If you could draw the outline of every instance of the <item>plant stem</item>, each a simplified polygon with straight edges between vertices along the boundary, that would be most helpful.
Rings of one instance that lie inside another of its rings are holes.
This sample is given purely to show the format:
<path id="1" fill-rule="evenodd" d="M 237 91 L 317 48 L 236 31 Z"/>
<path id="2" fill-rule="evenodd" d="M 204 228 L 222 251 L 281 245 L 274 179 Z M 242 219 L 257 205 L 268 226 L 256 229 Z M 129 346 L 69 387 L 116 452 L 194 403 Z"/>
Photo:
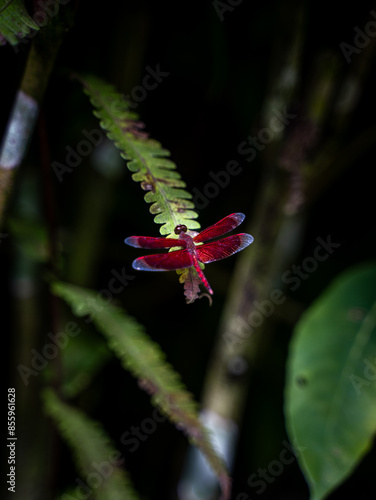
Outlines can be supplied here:
<path id="1" fill-rule="evenodd" d="M 18 90 L 0 150 L 0 225 L 4 214 L 6 204 L 11 192 L 15 175 L 27 152 L 28 147 L 39 113 L 40 108 L 63 37 L 68 27 L 72 21 L 72 17 L 66 7 L 62 10 L 64 14 L 62 21 L 58 15 L 33 39 L 19 90 Z"/>

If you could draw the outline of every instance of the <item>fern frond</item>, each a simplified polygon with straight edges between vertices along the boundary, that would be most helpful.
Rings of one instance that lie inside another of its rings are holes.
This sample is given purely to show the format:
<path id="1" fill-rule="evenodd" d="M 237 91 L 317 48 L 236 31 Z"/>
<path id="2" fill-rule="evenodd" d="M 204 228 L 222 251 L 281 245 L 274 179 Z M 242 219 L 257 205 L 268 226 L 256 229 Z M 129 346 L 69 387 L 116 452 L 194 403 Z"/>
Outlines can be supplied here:
<path id="1" fill-rule="evenodd" d="M 5 40 L 12 45 L 17 45 L 21 39 L 30 33 L 32 29 L 35 30 L 39 30 L 39 26 L 35 22 L 29 15 L 25 7 L 23 0 L 0 0 L 0 43 Z"/>
<path id="2" fill-rule="evenodd" d="M 133 173 L 132 177 L 134 181 L 140 182 L 143 190 L 147 191 L 144 198 L 147 203 L 151 203 L 150 212 L 155 216 L 154 221 L 158 224 L 163 224 L 159 231 L 163 235 L 172 235 L 177 224 L 185 224 L 188 229 L 195 230 L 201 227 L 195 219 L 198 215 L 194 210 L 191 194 L 184 189 L 186 185 L 177 171 L 175 163 L 168 158 L 170 152 L 162 147 L 158 141 L 149 138 L 146 133 L 142 131 L 143 125 L 139 120 L 138 115 L 129 109 L 127 101 L 110 85 L 91 75 L 80 79 L 91 102 L 96 109 L 94 113 L 99 120 L 102 128 L 107 131 L 107 135 L 115 144 L 120 151 L 122 156 L 127 162 L 128 169 Z"/>
<path id="3" fill-rule="evenodd" d="M 91 486 L 96 500 L 125 500 L 139 500 L 138 494 L 136 494 L 125 470 L 119 466 L 124 460 L 120 452 L 116 450 L 100 424 L 90 419 L 81 411 L 66 404 L 50 389 L 46 389 L 43 395 L 46 412 L 52 418 L 66 442 L 72 450 L 79 473 L 83 475 L 83 480 L 94 472 L 98 478 L 95 486 Z M 72 490 L 67 494 L 63 495 L 62 499 L 77 498 Z"/>
<path id="4" fill-rule="evenodd" d="M 58 282 L 53 284 L 53 292 L 65 300 L 71 307 L 74 313 L 79 316 L 90 315 L 95 325 L 107 339 L 109 347 L 122 362 L 123 366 L 139 379 L 139 385 L 151 395 L 153 404 L 157 405 L 179 429 L 184 430 L 191 442 L 200 449 L 216 474 L 222 487 L 223 498 L 229 498 L 230 480 L 223 462 L 213 448 L 207 431 L 200 421 L 195 403 L 190 393 L 188 393 L 182 384 L 179 376 L 165 360 L 164 354 L 156 343 L 151 340 L 144 331 L 142 326 L 134 319 L 128 316 L 119 308 L 102 300 L 95 292 L 72 285 Z"/>

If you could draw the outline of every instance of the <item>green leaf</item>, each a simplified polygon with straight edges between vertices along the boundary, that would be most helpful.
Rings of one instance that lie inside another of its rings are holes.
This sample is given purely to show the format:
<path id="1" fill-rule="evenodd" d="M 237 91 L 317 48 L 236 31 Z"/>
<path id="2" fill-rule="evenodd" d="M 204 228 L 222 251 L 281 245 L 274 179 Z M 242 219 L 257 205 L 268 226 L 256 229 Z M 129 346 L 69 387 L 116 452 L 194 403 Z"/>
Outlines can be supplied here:
<path id="1" fill-rule="evenodd" d="M 290 438 L 297 450 L 297 458 L 310 486 L 312 500 L 322 500 L 351 473 L 371 446 L 376 426 L 376 265 L 371 264 L 351 269 L 339 277 L 306 312 L 296 327 L 291 344 L 288 362 L 285 401 L 286 423 Z"/>
<path id="2" fill-rule="evenodd" d="M 91 75 L 80 79 L 91 102 L 96 109 L 94 113 L 99 119 L 101 127 L 107 131 L 107 135 L 121 152 L 123 158 L 127 160 L 127 166 L 132 173 L 133 180 L 141 183 L 141 187 L 147 192 L 144 198 L 147 203 L 151 203 L 150 212 L 155 215 L 154 221 L 158 224 L 163 224 L 160 230 L 161 235 L 174 235 L 174 229 L 179 224 L 185 224 L 189 230 L 199 229 L 201 225 L 194 219 L 198 216 L 194 209 L 191 194 L 184 190 L 186 186 L 176 169 L 176 165 L 168 157 L 171 153 L 162 147 L 160 143 L 148 137 L 146 133 L 142 131 L 143 125 L 139 120 L 138 115 L 129 109 L 129 104 L 120 93 L 116 92 L 112 86 Z"/>
<path id="3" fill-rule="evenodd" d="M 165 360 L 165 357 L 159 346 L 148 337 L 143 328 L 136 320 L 128 316 L 118 307 L 104 300 L 95 292 L 72 285 L 59 282 L 52 284 L 53 292 L 62 298 L 71 306 L 74 313 L 78 316 L 89 315 L 94 324 L 108 340 L 108 346 L 122 362 L 123 366 L 139 379 L 139 385 L 151 395 L 153 403 L 174 423 L 187 434 L 191 442 L 200 449 L 219 479 L 224 494 L 223 498 L 228 498 L 230 487 L 230 480 L 223 461 L 213 449 L 208 432 L 201 422 L 192 396 L 183 386 L 179 376 Z"/>
<path id="4" fill-rule="evenodd" d="M 135 492 L 126 472 L 123 468 L 119 467 L 125 460 L 121 453 L 114 448 L 110 440 L 99 423 L 91 420 L 81 411 L 68 405 L 62 401 L 58 397 L 51 389 L 46 389 L 43 395 L 46 412 L 54 421 L 59 429 L 62 436 L 72 450 L 77 467 L 88 488 L 97 500 L 137 500 L 138 496 Z M 68 498 L 72 499 L 82 498 L 81 493 L 70 490 L 67 494 L 63 495 L 61 499 Z M 95 481 L 89 481 L 95 475 Z"/>
<path id="5" fill-rule="evenodd" d="M 25 7 L 23 0 L 0 0 L 0 43 L 3 38 L 12 45 L 17 45 L 21 39 L 30 33 L 32 29 L 35 30 L 39 30 L 39 26 L 35 22 L 29 15 Z"/>

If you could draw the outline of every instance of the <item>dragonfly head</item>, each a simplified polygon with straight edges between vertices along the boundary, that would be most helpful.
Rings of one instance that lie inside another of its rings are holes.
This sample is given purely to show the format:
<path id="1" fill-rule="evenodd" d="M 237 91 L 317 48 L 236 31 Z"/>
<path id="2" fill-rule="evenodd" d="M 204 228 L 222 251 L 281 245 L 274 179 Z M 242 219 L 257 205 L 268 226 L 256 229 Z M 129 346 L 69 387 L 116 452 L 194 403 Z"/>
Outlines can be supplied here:
<path id="1" fill-rule="evenodd" d="M 187 232 L 187 226 L 182 224 L 180 224 L 176 226 L 174 230 L 175 234 L 179 235 L 182 232 Z"/>

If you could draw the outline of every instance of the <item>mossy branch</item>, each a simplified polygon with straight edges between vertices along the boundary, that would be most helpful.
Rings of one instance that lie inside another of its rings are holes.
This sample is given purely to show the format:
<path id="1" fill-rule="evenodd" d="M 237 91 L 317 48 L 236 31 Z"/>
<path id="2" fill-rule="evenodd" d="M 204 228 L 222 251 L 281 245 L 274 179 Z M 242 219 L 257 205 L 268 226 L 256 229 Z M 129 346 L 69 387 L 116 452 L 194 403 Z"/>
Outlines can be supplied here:
<path id="1" fill-rule="evenodd" d="M 32 41 L 20 87 L 16 94 L 14 104 L 0 148 L 0 221 L 3 216 L 4 210 L 11 191 L 14 177 L 26 154 L 40 111 L 41 106 L 62 40 L 67 31 L 73 23 L 73 13 L 71 9 L 62 9 L 63 13 L 53 18 L 44 29 L 39 31 L 37 37 Z M 5 1 L 0 0 L 0 39 L 6 39 L 14 45 L 18 42 L 12 35 L 24 36 L 30 31 L 29 27 L 40 29 L 28 15 L 21 0 L 16 0 L 5 4 Z"/>

